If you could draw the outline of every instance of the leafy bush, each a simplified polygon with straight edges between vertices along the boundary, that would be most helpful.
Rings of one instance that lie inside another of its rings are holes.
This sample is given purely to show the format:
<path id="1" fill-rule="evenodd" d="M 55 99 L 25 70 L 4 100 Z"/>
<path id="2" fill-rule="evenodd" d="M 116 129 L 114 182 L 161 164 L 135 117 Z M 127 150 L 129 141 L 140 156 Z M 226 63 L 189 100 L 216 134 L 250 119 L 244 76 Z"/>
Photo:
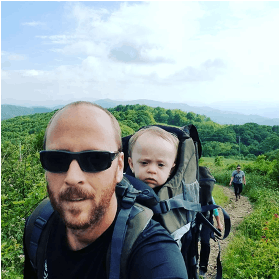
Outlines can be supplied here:
<path id="1" fill-rule="evenodd" d="M 2 208 L 1 217 L 1 226 L 2 230 L 1 237 L 1 250 L 2 272 L 2 278 L 21 278 L 23 273 L 23 265 L 24 259 L 22 241 L 25 219 L 36 206 L 38 202 L 46 196 L 46 189 L 45 185 L 44 172 L 39 163 L 39 154 L 35 151 L 34 144 L 31 140 L 27 142 L 22 142 L 21 149 L 21 157 L 20 159 L 18 146 L 8 142 L 1 143 L 2 157 L 2 164 L 1 204 Z"/>
<path id="2" fill-rule="evenodd" d="M 216 166 L 223 166 L 224 164 L 224 159 L 223 161 L 224 157 L 222 156 L 216 156 L 214 162 Z"/>
<path id="3" fill-rule="evenodd" d="M 279 255 L 279 229 L 278 231 L 279 223 L 279 202 L 271 201 L 269 203 L 261 204 L 252 214 L 245 218 L 244 222 L 238 227 L 238 232 L 233 241 L 229 246 L 226 254 L 223 259 L 223 266 L 224 278 L 279 278 L 279 265 L 278 261 Z"/>
<path id="4" fill-rule="evenodd" d="M 264 154 L 269 161 L 276 160 L 278 160 L 279 158 L 279 149 L 275 149 L 277 150 L 273 150 Z"/>

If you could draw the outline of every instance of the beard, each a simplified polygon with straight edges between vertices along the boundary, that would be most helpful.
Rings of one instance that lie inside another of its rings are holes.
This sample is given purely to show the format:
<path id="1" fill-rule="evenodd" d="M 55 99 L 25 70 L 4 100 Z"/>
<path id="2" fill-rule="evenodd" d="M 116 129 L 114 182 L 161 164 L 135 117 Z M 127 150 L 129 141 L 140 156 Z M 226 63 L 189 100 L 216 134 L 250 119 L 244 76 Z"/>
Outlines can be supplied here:
<path id="1" fill-rule="evenodd" d="M 115 192 L 116 183 L 116 173 L 111 184 L 104 189 L 100 194 L 100 198 L 97 204 L 95 194 L 90 192 L 86 190 L 81 186 L 77 185 L 68 187 L 60 193 L 57 198 L 47 183 L 47 189 L 52 206 L 57 211 L 64 222 L 67 228 L 75 230 L 84 230 L 94 226 L 98 225 L 107 211 L 110 205 L 112 197 Z M 90 202 L 90 207 L 82 210 L 82 208 L 77 204 L 73 203 L 65 209 L 65 202 L 68 203 L 75 199 L 83 199 Z M 86 214 L 85 218 L 80 217 L 81 214 Z"/>

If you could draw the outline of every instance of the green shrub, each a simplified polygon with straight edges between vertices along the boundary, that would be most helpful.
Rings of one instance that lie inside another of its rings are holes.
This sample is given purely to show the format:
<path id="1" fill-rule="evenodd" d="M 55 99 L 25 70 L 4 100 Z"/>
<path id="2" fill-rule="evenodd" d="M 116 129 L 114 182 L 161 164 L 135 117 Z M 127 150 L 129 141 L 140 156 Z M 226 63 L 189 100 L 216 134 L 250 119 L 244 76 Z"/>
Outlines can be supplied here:
<path id="1" fill-rule="evenodd" d="M 279 278 L 279 229 L 278 231 L 279 223 L 279 217 L 278 212 L 279 208 L 278 204 L 271 203 L 271 205 L 266 208 L 259 208 L 253 212 L 250 216 L 248 216 L 238 229 L 238 232 L 234 239 L 230 244 L 223 258 L 223 270 L 224 278 Z"/>
<path id="2" fill-rule="evenodd" d="M 223 166 L 224 164 L 224 157 L 222 156 L 216 156 L 214 162 L 216 166 Z"/>
<path id="3" fill-rule="evenodd" d="M 1 252 L 2 274 L 2 278 L 22 278 L 24 257 L 23 252 L 22 241 L 25 219 L 36 206 L 36 204 L 46 196 L 46 189 L 43 169 L 39 163 L 39 153 L 36 152 L 32 142 L 27 143 L 23 142 L 21 146 L 21 151 L 22 155 L 20 161 L 18 146 L 8 143 L 1 145 L 2 154 L 1 179 Z"/>

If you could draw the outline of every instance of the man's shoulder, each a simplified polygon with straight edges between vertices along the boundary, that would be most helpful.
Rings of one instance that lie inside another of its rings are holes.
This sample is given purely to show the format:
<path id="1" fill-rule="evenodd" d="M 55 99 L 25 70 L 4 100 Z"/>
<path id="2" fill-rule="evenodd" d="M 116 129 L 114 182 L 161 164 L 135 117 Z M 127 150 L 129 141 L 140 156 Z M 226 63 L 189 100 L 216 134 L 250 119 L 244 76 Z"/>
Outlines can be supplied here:
<path id="1" fill-rule="evenodd" d="M 130 255 L 128 259 L 128 271 L 127 269 L 128 278 L 145 278 L 149 279 L 154 278 L 154 274 L 159 274 L 157 278 L 187 278 L 187 273 L 184 260 L 177 244 L 168 231 L 161 226 L 158 222 L 151 220 L 143 231 L 139 236 L 134 244 Z"/>
<path id="2" fill-rule="evenodd" d="M 150 221 L 142 232 L 139 236 L 135 244 L 135 246 L 140 245 L 147 242 L 154 243 L 156 244 L 156 242 L 160 243 L 161 242 L 172 242 L 175 244 L 176 244 L 173 238 L 167 230 L 158 222 L 152 219 Z"/>

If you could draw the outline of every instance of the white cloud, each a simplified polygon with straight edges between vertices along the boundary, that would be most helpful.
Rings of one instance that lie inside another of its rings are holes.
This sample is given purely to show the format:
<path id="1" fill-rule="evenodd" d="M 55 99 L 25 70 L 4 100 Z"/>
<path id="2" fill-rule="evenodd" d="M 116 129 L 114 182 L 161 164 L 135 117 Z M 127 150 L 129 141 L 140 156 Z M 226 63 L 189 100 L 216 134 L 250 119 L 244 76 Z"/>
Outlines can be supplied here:
<path id="1" fill-rule="evenodd" d="M 139 54 L 138 62 L 167 62 L 179 59 L 185 56 L 185 50 L 188 44 L 187 39 L 191 38 L 198 30 L 198 23 L 196 17 L 200 17 L 203 13 L 198 4 L 193 2 L 177 2 L 173 3 L 169 2 L 143 2 L 139 4 L 125 3 L 121 5 L 120 9 L 110 14 L 105 9 L 97 10 L 83 5 L 79 3 L 70 5 L 69 18 L 74 19 L 76 23 L 76 28 L 74 33 L 63 35 L 41 36 L 42 39 L 47 40 L 54 44 L 65 44 L 64 48 L 55 50 L 61 53 L 73 55 L 73 54 L 84 53 L 88 55 L 101 55 L 104 57 L 110 55 L 116 48 L 125 48 L 127 45 L 134 48 Z M 128 54 L 127 59 L 123 58 L 126 63 L 130 60 Z"/>
<path id="2" fill-rule="evenodd" d="M 25 22 L 21 24 L 23 25 L 35 27 L 33 26 L 45 26 L 46 24 L 47 23 L 36 21 L 32 21 L 30 22 Z"/>
<path id="3" fill-rule="evenodd" d="M 213 2 L 205 4 L 194 1 L 152 2 L 123 2 L 117 10 L 98 9 L 81 2 L 66 3 L 67 20 L 71 22 L 71 28 L 62 33 L 54 33 L 35 37 L 56 54 L 54 66 L 60 61 L 60 67 L 52 66 L 52 71 L 39 71 L 33 66 L 33 70 L 5 73 L 4 86 L 7 95 L 22 91 L 21 97 L 33 95 L 29 92 L 36 92 L 38 100 L 41 93 L 52 98 L 70 96 L 74 98 L 93 98 L 135 99 L 139 98 L 158 99 L 162 101 L 193 102 L 199 100 L 211 102 L 223 99 L 233 100 L 238 97 L 243 101 L 254 99 L 260 100 L 264 98 L 279 102 L 278 91 L 279 58 L 278 54 L 279 44 L 277 37 L 277 26 L 279 26 L 278 9 L 271 9 L 263 2 L 215 3 L 214 9 L 209 7 Z M 63 65 L 66 56 L 68 62 L 72 56 L 77 65 Z M 7 57 L 12 54 L 1 52 Z"/>
<path id="4" fill-rule="evenodd" d="M 247 17 L 248 14 L 251 14 L 257 12 L 262 12 L 265 10 L 266 6 L 267 5 L 263 2 L 265 1 L 254 1 L 251 5 L 251 2 L 247 1 L 229 1 L 228 3 L 231 13 L 235 16 L 239 18 Z"/>
<path id="5" fill-rule="evenodd" d="M 32 76 L 30 77 L 34 76 L 38 76 L 44 73 L 42 72 L 44 71 L 31 70 L 27 70 L 25 71 L 21 71 L 23 76 Z"/>
<path id="6" fill-rule="evenodd" d="M 26 59 L 25 56 L 16 54 L 12 54 L 7 57 L 9 60 L 18 61 L 25 60 Z"/>
<path id="7" fill-rule="evenodd" d="M 1 51 L 1 56 L 3 56 L 3 58 L 11 61 L 19 61 L 26 60 L 26 56 L 25 55 L 13 53 L 5 51 Z"/>
<path id="8" fill-rule="evenodd" d="M 1 72 L 1 79 L 2 81 L 6 79 L 10 79 L 10 76 L 9 72 L 6 71 L 2 69 Z"/>

